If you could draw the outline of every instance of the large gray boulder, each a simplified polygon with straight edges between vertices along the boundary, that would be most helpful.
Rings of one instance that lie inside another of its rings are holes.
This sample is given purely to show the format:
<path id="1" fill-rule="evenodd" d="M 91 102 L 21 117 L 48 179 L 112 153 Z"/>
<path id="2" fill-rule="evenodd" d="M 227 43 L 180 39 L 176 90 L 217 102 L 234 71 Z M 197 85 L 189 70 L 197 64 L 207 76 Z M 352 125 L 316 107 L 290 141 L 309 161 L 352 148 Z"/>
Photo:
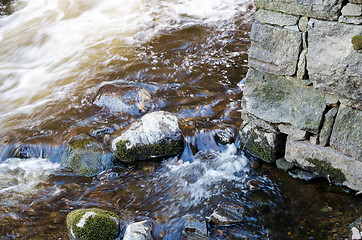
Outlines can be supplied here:
<path id="1" fill-rule="evenodd" d="M 67 144 L 66 150 L 62 156 L 61 161 L 62 166 L 70 168 L 74 172 L 78 175 L 87 176 L 93 176 L 99 173 L 104 170 L 108 169 L 112 167 L 114 162 L 114 157 L 112 153 L 108 150 L 100 143 L 95 139 L 85 134 L 81 134 L 72 138 Z"/>
<path id="2" fill-rule="evenodd" d="M 329 21 L 324 21 L 311 19 L 308 24 L 308 41 L 307 68 L 310 80 L 312 80 L 315 87 L 329 93 L 333 93 L 341 98 L 342 102 L 362 109 L 362 54 L 353 49 L 351 42 L 352 37 L 362 33 L 362 26 Z"/>
<path id="3" fill-rule="evenodd" d="M 121 86 L 113 84 L 106 84 L 101 87 L 98 91 L 92 103 L 100 107 L 105 108 L 114 113 L 124 113 L 134 115 L 136 116 L 146 112 L 146 111 L 152 107 L 152 93 L 146 89 L 138 86 Z"/>
<path id="4" fill-rule="evenodd" d="M 111 212 L 100 209 L 94 208 L 89 209 L 81 209 L 75 210 L 71 212 L 67 215 L 66 222 L 69 233 L 71 240 L 113 240 L 118 239 L 120 232 L 120 221 L 119 217 L 115 214 Z"/>
<path id="5" fill-rule="evenodd" d="M 260 72 L 252 68 L 250 68 L 247 75 L 246 86 L 243 99 L 243 109 L 259 118 L 272 123 L 286 123 L 290 124 L 296 128 L 314 133 L 317 133 L 319 128 L 326 105 L 325 95 L 311 87 L 300 84 L 298 79 L 290 77 L 291 78 L 282 77 Z"/>
<path id="6" fill-rule="evenodd" d="M 117 159 L 124 162 L 130 162 L 153 159 L 156 158 L 174 156 L 182 153 L 184 146 L 184 141 L 178 123 L 177 117 L 169 112 L 158 111 L 156 112 L 148 113 L 135 122 L 129 125 L 126 129 L 113 133 L 113 139 L 111 143 L 111 147 Z"/>
<path id="7" fill-rule="evenodd" d="M 282 0 L 255 0 L 255 5 L 259 8 L 265 9 L 272 10 L 279 12 L 289 13 L 289 14 L 306 16 L 315 18 L 320 19 L 337 20 L 340 14 L 340 11 L 342 7 L 342 0 Z"/>
<path id="8" fill-rule="evenodd" d="M 260 23 L 257 20 L 253 25 L 251 30 L 250 37 L 252 41 L 249 51 L 249 66 L 261 71 L 278 75 L 294 75 L 296 72 L 299 55 L 302 47 L 302 34 L 299 32 L 290 30 L 283 28 Z"/>

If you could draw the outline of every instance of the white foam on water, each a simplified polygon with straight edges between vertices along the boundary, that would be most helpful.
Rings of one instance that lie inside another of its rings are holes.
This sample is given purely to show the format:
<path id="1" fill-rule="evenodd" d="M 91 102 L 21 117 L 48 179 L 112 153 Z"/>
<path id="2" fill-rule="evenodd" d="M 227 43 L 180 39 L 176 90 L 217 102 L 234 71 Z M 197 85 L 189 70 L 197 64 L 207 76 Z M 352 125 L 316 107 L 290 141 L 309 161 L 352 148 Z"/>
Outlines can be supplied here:
<path id="1" fill-rule="evenodd" d="M 60 168 L 60 164 L 51 162 L 47 159 L 38 158 L 22 159 L 14 158 L 10 158 L 0 163 L 0 195 L 2 199 L 16 196 L 16 198 L 20 198 L 36 192 L 38 185 L 46 180 L 49 176 L 53 172 Z"/>
<path id="2" fill-rule="evenodd" d="M 167 1 L 155 0 L 19 0 L 14 2 L 18 9 L 12 15 L 0 17 L 0 123 L 4 123 L 17 114 L 24 113 L 31 113 L 36 108 L 52 101 L 56 101 L 70 96 L 79 85 L 87 86 L 91 75 L 103 66 L 108 64 L 110 59 L 128 60 L 126 56 L 131 50 L 133 44 L 147 42 L 160 31 L 178 28 L 192 24 L 219 24 L 234 18 L 239 14 L 246 11 L 249 0 L 173 0 Z"/>
<path id="3" fill-rule="evenodd" d="M 237 150 L 236 146 L 230 143 L 224 151 L 218 152 L 211 150 L 202 151 L 196 154 L 193 162 L 182 162 L 169 160 L 165 166 L 167 168 L 161 177 L 162 181 L 172 181 L 171 186 L 172 189 L 177 190 L 172 192 L 172 196 L 170 196 L 172 201 L 176 199 L 181 200 L 187 205 L 191 206 L 199 204 L 204 200 L 217 195 L 221 194 L 223 190 L 221 186 L 223 182 L 233 182 L 243 185 L 245 182 L 248 176 L 247 158 L 245 156 L 236 154 Z"/>

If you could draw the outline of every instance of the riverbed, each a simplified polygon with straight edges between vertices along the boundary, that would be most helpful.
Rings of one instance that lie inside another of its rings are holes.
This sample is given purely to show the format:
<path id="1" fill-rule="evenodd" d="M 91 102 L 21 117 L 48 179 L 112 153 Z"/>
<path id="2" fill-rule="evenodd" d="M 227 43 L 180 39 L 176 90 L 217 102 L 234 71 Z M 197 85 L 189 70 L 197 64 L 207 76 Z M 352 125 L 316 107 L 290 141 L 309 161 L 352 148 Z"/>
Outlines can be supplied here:
<path id="1" fill-rule="evenodd" d="M 237 138 L 238 130 L 241 124 L 240 108 L 248 62 L 249 34 L 255 9 L 252 1 L 244 0 L 135 0 L 131 1 L 123 0 L 21 0 L 15 1 L 0 1 L 0 233 L 0 239 L 69 239 L 65 223 L 66 215 L 74 209 L 96 207 L 113 211 L 120 216 L 123 228 L 132 222 L 150 219 L 154 221 L 154 239 L 183 239 L 182 228 L 187 217 L 192 216 L 201 221 L 208 219 L 219 203 L 246 208 L 245 220 L 241 223 L 229 226 L 208 225 L 210 239 L 346 239 L 350 234 L 349 224 L 362 215 L 361 196 L 346 188 L 329 185 L 328 180 L 318 179 L 308 182 L 292 178 L 286 173 L 245 153 Z M 76 135 L 83 133 L 95 136 L 102 142 L 106 132 L 121 129 L 138 119 L 139 115 L 113 113 L 92 103 L 99 88 L 108 83 L 124 86 L 140 86 L 153 93 L 153 105 L 148 111 L 167 111 L 176 115 L 187 145 L 182 155 L 162 160 L 117 166 L 92 177 L 77 176 L 59 164 L 66 142 Z M 232 141 L 222 144 L 215 136 L 219 132 L 227 134 Z"/>

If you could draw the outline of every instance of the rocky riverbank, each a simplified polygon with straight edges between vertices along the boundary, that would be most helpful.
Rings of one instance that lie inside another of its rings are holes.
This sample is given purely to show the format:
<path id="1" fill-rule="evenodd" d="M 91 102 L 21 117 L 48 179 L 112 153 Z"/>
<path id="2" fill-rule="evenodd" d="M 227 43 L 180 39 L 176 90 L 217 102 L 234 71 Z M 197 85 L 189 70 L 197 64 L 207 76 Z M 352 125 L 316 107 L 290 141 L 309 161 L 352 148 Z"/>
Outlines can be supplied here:
<path id="1" fill-rule="evenodd" d="M 362 190 L 362 84 L 362 53 L 357 40 L 362 37 L 361 12 L 362 3 L 357 0 L 346 2 L 336 0 L 324 2 L 276 1 L 256 0 L 255 5 L 260 8 L 255 15 L 256 20 L 251 31 L 251 46 L 249 52 L 249 66 L 242 106 L 242 117 L 244 121 L 240 131 L 242 148 L 246 149 L 251 153 L 269 162 L 274 162 L 281 157 L 294 166 L 316 175 L 324 177 L 331 183 L 348 186 L 358 192 Z"/>

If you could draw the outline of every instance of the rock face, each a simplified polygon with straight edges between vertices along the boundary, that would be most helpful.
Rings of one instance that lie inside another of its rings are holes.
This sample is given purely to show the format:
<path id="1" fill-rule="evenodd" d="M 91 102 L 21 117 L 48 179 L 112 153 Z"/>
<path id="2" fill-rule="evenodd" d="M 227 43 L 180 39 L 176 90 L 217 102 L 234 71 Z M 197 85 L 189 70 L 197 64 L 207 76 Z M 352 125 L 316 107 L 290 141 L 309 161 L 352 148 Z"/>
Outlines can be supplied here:
<path id="1" fill-rule="evenodd" d="M 261 71 L 269 72 L 277 75 L 281 75 L 284 73 L 287 75 L 295 75 L 299 55 L 302 45 L 302 37 L 301 33 L 283 28 L 259 23 L 255 22 L 251 30 L 250 37 L 252 41 L 249 51 L 249 66 Z"/>
<path id="2" fill-rule="evenodd" d="M 291 165 L 284 168 L 294 177 L 310 178 L 323 176 L 331 182 L 344 185 L 358 191 L 362 191 L 362 135 L 362 40 L 361 10 L 362 4 L 360 0 L 343 1 L 339 0 L 254 0 L 259 9 L 255 17 L 257 21 L 253 25 L 251 33 L 251 45 L 249 55 L 249 66 L 242 103 L 242 116 L 243 122 L 240 132 L 240 148 L 268 162 L 284 157 Z"/>
<path id="3" fill-rule="evenodd" d="M 67 215 L 66 223 L 69 233 L 70 238 L 73 240 L 113 240 L 117 239 L 120 233 L 120 221 L 119 217 L 115 214 L 111 212 L 100 209 L 81 209 L 73 211 Z"/>
<path id="4" fill-rule="evenodd" d="M 312 88 L 298 83 L 298 79 L 272 75 L 258 71 L 250 67 L 247 77 L 247 88 L 245 89 L 243 103 L 243 109 L 259 118 L 272 123 L 288 123 L 299 129 L 312 132 L 317 132 L 326 106 L 325 101 L 325 95 Z"/>
<path id="5" fill-rule="evenodd" d="M 145 221 L 134 223 L 131 224 L 127 226 L 123 239 L 124 240 L 152 240 L 152 225 L 151 221 L 145 220 Z"/>
<path id="6" fill-rule="evenodd" d="M 182 153 L 184 145 L 184 141 L 178 125 L 177 117 L 170 113 L 161 111 L 160 111 L 147 114 L 124 130 L 113 134 L 114 139 L 111 143 L 111 147 L 117 159 L 124 162 L 131 162 L 156 158 L 173 156 Z"/>
<path id="7" fill-rule="evenodd" d="M 308 73 L 310 78 L 313 82 L 315 87 L 327 92 L 332 92 L 344 98 L 347 103 L 357 107 L 362 107 L 362 69 L 361 65 L 362 59 L 362 55 L 353 49 L 351 43 L 352 36 L 362 33 L 362 26 L 345 24 L 334 22 L 310 19 L 308 26 L 308 42 L 307 67 Z"/>
<path id="8" fill-rule="evenodd" d="M 112 84 L 106 84 L 100 88 L 93 102 L 96 106 L 103 107 L 114 113 L 125 113 L 137 116 L 145 112 L 152 107 L 152 93 L 144 88 L 136 86 L 120 86 Z"/>
<path id="9" fill-rule="evenodd" d="M 108 169 L 113 166 L 114 161 L 114 157 L 112 153 L 104 148 L 104 146 L 95 139 L 85 134 L 81 134 L 74 137 L 67 143 L 67 148 L 62 157 L 61 162 L 64 167 L 68 167 L 73 170 L 76 174 L 86 176 L 92 176 L 97 174 L 104 170 Z"/>

